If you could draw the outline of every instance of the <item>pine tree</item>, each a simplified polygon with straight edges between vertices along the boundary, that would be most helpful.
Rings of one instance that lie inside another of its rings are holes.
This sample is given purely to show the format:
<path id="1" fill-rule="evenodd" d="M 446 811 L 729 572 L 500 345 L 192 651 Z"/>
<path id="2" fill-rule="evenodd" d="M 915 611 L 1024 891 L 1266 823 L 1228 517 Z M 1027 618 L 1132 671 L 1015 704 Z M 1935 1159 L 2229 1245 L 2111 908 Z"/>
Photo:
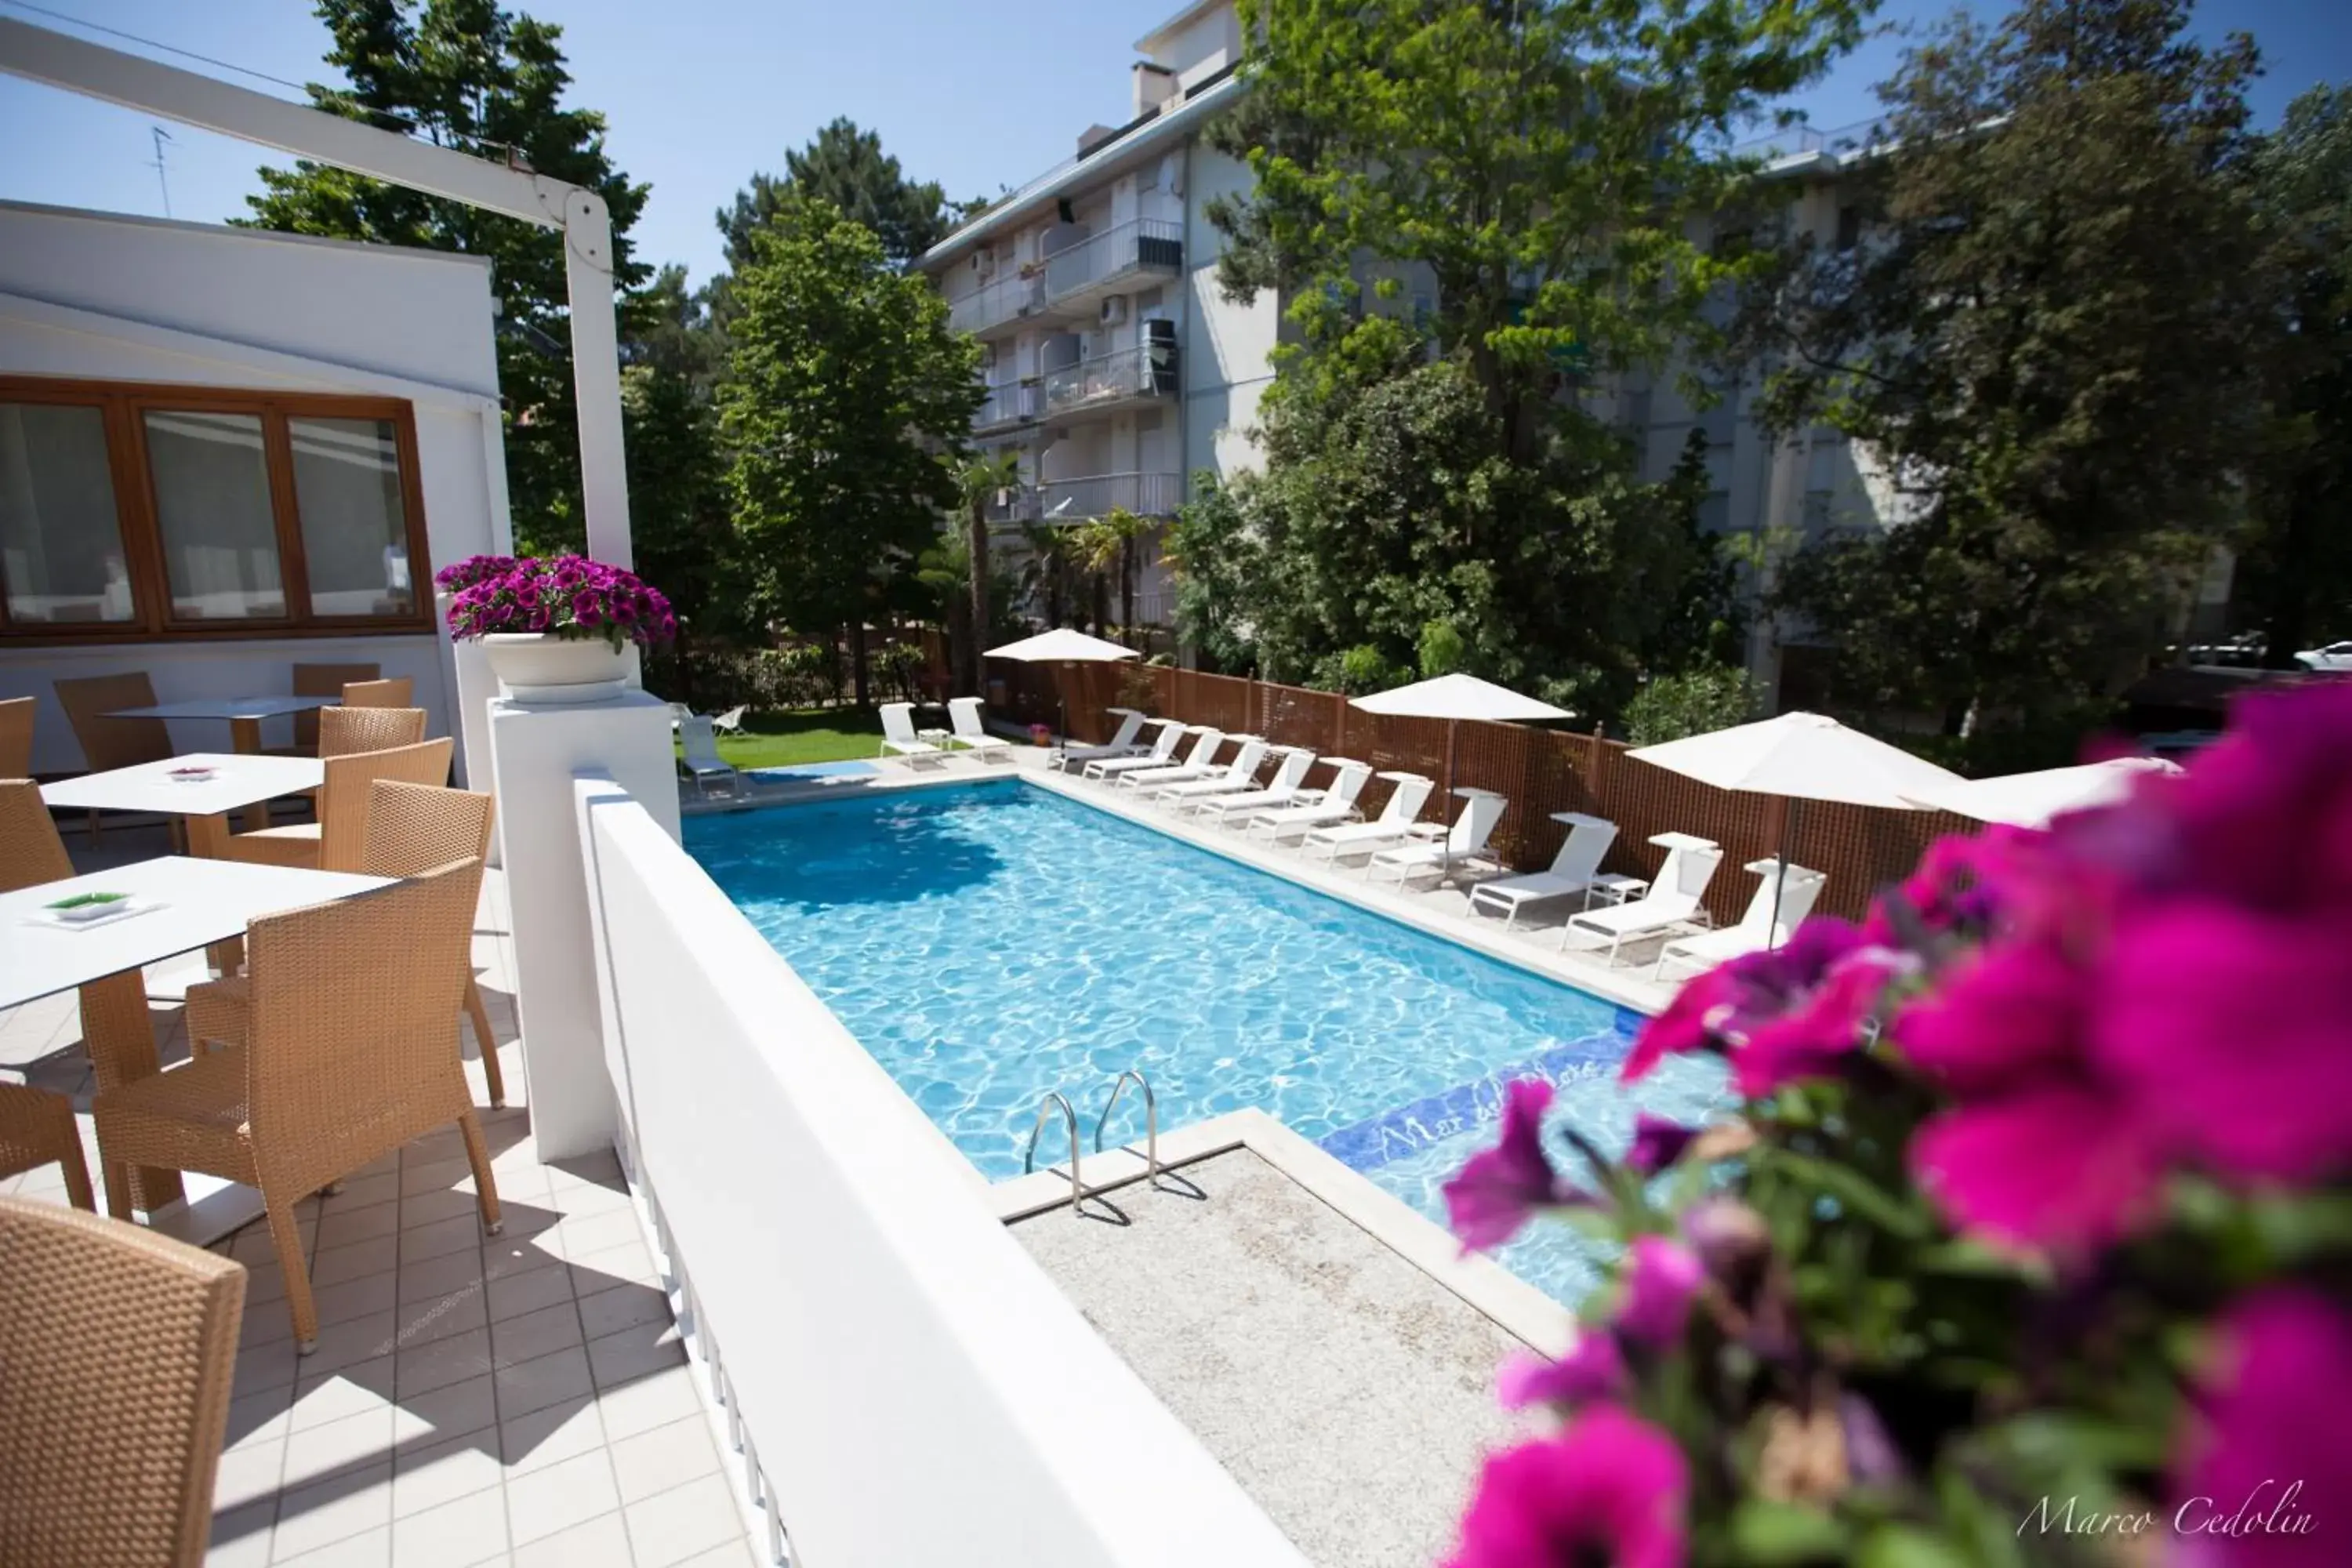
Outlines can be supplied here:
<path id="1" fill-rule="evenodd" d="M 571 81 L 560 47 L 561 28 L 478 0 L 321 0 L 317 8 L 334 42 L 326 58 L 348 84 L 309 89 L 319 108 L 500 163 L 514 161 L 553 178 L 596 191 L 610 209 L 614 245 L 614 287 L 625 296 L 646 279 L 649 269 L 633 259 L 627 237 L 650 189 L 629 182 L 605 153 L 604 116 L 562 103 Z M 301 162 L 290 172 L 262 168 L 263 195 L 249 199 L 254 227 L 460 252 L 488 258 L 500 310 L 498 355 L 506 416 L 508 483 L 519 549 L 578 548 L 584 539 L 562 233 L 331 167 Z"/>

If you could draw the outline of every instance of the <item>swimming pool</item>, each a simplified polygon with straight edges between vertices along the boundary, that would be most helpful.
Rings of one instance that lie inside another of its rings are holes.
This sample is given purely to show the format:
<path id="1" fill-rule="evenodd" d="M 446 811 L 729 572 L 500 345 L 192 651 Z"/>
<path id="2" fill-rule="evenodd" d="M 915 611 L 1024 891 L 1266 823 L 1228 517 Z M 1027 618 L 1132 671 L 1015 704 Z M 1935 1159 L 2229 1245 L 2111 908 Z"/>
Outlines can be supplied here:
<path id="1" fill-rule="evenodd" d="M 1486 1136 L 1505 1082 L 1538 1071 L 1564 1086 L 1559 1111 L 1606 1144 L 1622 1143 L 1637 1102 L 1614 1088 L 1613 1073 L 1641 1020 L 1617 1005 L 1014 780 L 689 818 L 685 845 L 735 903 L 985 1176 L 1013 1176 L 1039 1101 L 1051 1089 L 1068 1094 L 1089 1131 L 1117 1074 L 1139 1067 L 1152 1082 L 1165 1128 L 1249 1106 L 1263 1108 L 1425 1212 L 1444 1216 L 1436 1188 Z M 1561 1229 L 1508 1261 L 1533 1283 L 1559 1294 L 1587 1277 L 1583 1251 Z M 1640 1104 L 1688 1113 L 1717 1091 L 1706 1071 L 1679 1065 L 1643 1086 Z M 1121 1110 L 1129 1137 L 1140 1134 L 1140 1113 Z M 1040 1156 L 1058 1159 L 1063 1141 L 1051 1131 Z"/>

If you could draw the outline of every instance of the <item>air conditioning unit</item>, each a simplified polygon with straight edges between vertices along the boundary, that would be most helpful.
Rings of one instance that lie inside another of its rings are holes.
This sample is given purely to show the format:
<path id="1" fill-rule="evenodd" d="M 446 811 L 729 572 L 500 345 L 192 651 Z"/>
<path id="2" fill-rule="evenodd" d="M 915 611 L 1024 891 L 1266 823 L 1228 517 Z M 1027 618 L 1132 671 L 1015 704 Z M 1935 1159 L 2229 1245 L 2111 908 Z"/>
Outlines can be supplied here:
<path id="1" fill-rule="evenodd" d="M 1099 324 L 1106 326 L 1118 326 L 1126 322 L 1129 316 L 1129 299 L 1125 296 L 1113 296 L 1102 300 L 1099 311 Z"/>

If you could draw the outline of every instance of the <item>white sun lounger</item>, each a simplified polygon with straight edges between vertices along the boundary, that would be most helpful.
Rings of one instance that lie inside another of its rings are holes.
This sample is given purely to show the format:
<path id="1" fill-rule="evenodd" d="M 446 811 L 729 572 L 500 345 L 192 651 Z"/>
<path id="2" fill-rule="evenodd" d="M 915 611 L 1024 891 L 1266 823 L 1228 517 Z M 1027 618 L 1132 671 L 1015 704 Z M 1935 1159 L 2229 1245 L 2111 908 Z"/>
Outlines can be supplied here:
<path id="1" fill-rule="evenodd" d="M 1808 917 L 1826 881 L 1825 873 L 1790 864 L 1783 879 L 1777 876 L 1781 863 L 1777 857 L 1767 857 L 1744 868 L 1759 878 L 1759 885 L 1740 920 L 1736 925 L 1668 942 L 1662 948 L 1653 970 L 1653 980 L 1661 978 L 1667 963 L 1703 969 L 1734 958 L 1786 943 L 1792 930 Z M 1780 883 L 1778 892 L 1778 917 L 1775 921 L 1776 881 Z"/>
<path id="2" fill-rule="evenodd" d="M 1150 789 L 1160 785 L 1211 777 L 1218 771 L 1213 760 L 1225 739 L 1223 731 L 1209 727 L 1192 731 L 1197 737 L 1184 763 L 1121 773 L 1112 780 L 1117 787 Z"/>
<path id="3" fill-rule="evenodd" d="M 1371 822 L 1347 824 L 1313 829 L 1307 835 L 1302 847 L 1308 851 L 1322 848 L 1326 858 L 1336 860 L 1340 853 L 1378 847 L 1405 838 L 1433 786 L 1433 782 L 1421 775 L 1401 773 L 1383 773 L 1378 776 L 1391 780 L 1396 786 L 1381 816 Z"/>
<path id="4" fill-rule="evenodd" d="M 1568 825 L 1570 831 L 1548 870 L 1482 882 L 1470 889 L 1469 905 L 1474 913 L 1483 907 L 1504 914 L 1507 928 L 1526 906 L 1541 900 L 1589 893 L 1596 887 L 1600 865 L 1617 835 L 1617 825 L 1606 819 L 1573 812 L 1551 813 L 1551 819 Z"/>
<path id="5" fill-rule="evenodd" d="M 1198 814 L 1222 823 L 1238 820 L 1251 811 L 1277 808 L 1290 805 L 1302 795 L 1305 777 L 1318 761 L 1316 754 L 1303 748 L 1281 747 L 1282 759 L 1273 778 L 1265 788 L 1211 796 L 1198 802 L 1194 808 Z"/>
<path id="6" fill-rule="evenodd" d="M 945 754 L 940 748 L 918 737 L 914 731 L 911 719 L 912 704 L 901 702 L 882 705 L 879 710 L 885 733 L 877 756 L 896 753 L 907 758 L 911 767 L 917 759 L 928 757 L 945 763 Z"/>
<path id="7" fill-rule="evenodd" d="M 1654 836 L 1648 842 L 1666 847 L 1668 856 L 1643 897 L 1616 907 L 1575 913 L 1562 930 L 1561 948 L 1564 952 L 1571 936 L 1581 934 L 1609 937 L 1608 962 L 1613 966 L 1618 949 L 1625 940 L 1658 933 L 1702 920 L 1702 898 L 1724 856 L 1719 845 L 1693 836 L 1670 832 Z"/>
<path id="8" fill-rule="evenodd" d="M 984 756 L 1002 755 L 1010 760 L 1012 750 L 1010 742 L 988 733 L 982 721 L 982 700 L 976 697 L 962 697 L 950 700 L 948 705 L 952 725 L 952 741 L 968 751 Z"/>
<path id="9" fill-rule="evenodd" d="M 1190 805 L 1206 797 L 1251 790 L 1269 746 L 1263 739 L 1254 738 L 1244 739 L 1235 755 L 1222 773 L 1203 778 L 1164 785 L 1154 791 L 1153 803 L 1182 811 Z"/>
<path id="10" fill-rule="evenodd" d="M 1454 865 L 1480 857 L 1508 801 L 1494 792 L 1465 786 L 1452 792 L 1465 802 L 1449 831 L 1435 825 L 1414 825 L 1417 841 L 1378 851 L 1369 860 L 1365 868 L 1368 880 L 1383 872 L 1394 871 L 1401 886 L 1417 871 L 1435 868 L 1443 879 Z"/>
<path id="11" fill-rule="evenodd" d="M 1082 773 L 1083 778 L 1111 782 L 1123 773 L 1139 770 L 1170 765 L 1189 728 L 1179 721 L 1159 721 L 1161 727 L 1151 746 L 1140 753 L 1087 761 Z"/>
<path id="12" fill-rule="evenodd" d="M 1331 786 L 1321 791 L 1299 790 L 1296 803 L 1279 809 L 1260 809 L 1248 816 L 1244 830 L 1254 837 L 1262 827 L 1270 838 L 1277 841 L 1291 829 L 1306 830 L 1355 819 L 1360 815 L 1355 803 L 1373 772 L 1369 764 L 1349 759 L 1323 758 L 1338 770 Z"/>
<path id="13" fill-rule="evenodd" d="M 1131 757 L 1144 753 L 1149 749 L 1138 743 L 1137 738 L 1146 720 L 1144 715 L 1134 710 L 1111 709 L 1107 711 L 1121 714 L 1120 723 L 1111 741 L 1104 744 L 1058 748 L 1048 754 L 1047 766 L 1054 771 L 1067 771 L 1072 765 L 1104 760 Z M 1169 720 L 1151 721 L 1163 725 L 1176 722 Z"/>
<path id="14" fill-rule="evenodd" d="M 730 795 L 741 794 L 741 777 L 736 769 L 723 761 L 716 752 L 711 721 L 707 717 L 690 714 L 677 722 L 684 765 L 691 774 L 699 795 L 707 795 L 713 782 L 725 782 Z"/>

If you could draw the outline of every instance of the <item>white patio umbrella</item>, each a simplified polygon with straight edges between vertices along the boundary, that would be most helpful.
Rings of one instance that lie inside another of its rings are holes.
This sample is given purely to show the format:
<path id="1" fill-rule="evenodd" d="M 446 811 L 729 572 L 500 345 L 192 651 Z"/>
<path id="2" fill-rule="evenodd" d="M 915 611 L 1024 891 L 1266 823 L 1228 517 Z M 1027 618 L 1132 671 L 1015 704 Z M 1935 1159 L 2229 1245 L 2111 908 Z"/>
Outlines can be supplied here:
<path id="1" fill-rule="evenodd" d="M 1773 931 L 1777 935 L 1780 905 L 1788 866 L 1787 847 L 1803 801 L 1813 800 L 1905 810 L 1918 809 L 1914 795 L 1965 783 L 1958 775 L 1817 713 L 1790 712 L 1768 720 L 1630 751 L 1626 755 L 1724 789 L 1778 796 L 1790 803 L 1782 814 L 1775 879 Z"/>
<path id="2" fill-rule="evenodd" d="M 2126 756 L 2098 763 L 1959 783 L 1921 791 L 1908 797 L 1921 808 L 1945 810 L 1982 821 L 2039 828 L 2062 813 L 2111 804 L 2124 798 L 2139 776 L 2149 773 L 2179 773 L 2179 765 L 2156 757 Z"/>
<path id="3" fill-rule="evenodd" d="M 1074 663 L 1078 662 L 1109 662 L 1139 658 L 1137 650 L 1069 628 L 1057 628 L 985 651 L 982 657 L 1008 658 L 1023 662 Z M 1060 711 L 1062 742 L 1066 744 L 1066 700 L 1061 696 L 1057 683 L 1057 705 Z"/>
<path id="4" fill-rule="evenodd" d="M 1452 778 L 1456 728 L 1462 720 L 1498 722 L 1526 722 L 1573 719 L 1574 713 L 1466 674 L 1455 673 L 1423 680 L 1379 693 L 1350 699 L 1350 706 L 1375 714 L 1448 720 L 1444 784 L 1447 795 L 1453 794 Z"/>

